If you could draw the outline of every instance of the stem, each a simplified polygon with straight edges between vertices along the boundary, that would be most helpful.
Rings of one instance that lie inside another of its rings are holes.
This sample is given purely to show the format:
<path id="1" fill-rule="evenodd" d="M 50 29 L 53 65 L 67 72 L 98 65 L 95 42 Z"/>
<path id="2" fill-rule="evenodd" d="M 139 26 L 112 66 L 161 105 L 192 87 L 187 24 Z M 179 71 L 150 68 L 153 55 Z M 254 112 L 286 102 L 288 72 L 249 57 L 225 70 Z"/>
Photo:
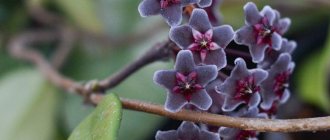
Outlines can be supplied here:
<path id="1" fill-rule="evenodd" d="M 233 56 L 242 57 L 247 59 L 251 59 L 251 55 L 248 53 L 236 50 L 227 48 L 225 50 L 226 54 L 233 55 Z"/>
<path id="2" fill-rule="evenodd" d="M 157 44 L 148 51 L 142 56 L 141 57 L 125 67 L 120 71 L 109 77 L 99 82 L 99 84 L 97 85 L 101 90 L 110 89 L 116 86 L 132 74 L 143 67 L 153 62 L 164 59 L 168 58 L 171 54 L 171 47 L 172 42 L 168 41 L 166 42 Z"/>

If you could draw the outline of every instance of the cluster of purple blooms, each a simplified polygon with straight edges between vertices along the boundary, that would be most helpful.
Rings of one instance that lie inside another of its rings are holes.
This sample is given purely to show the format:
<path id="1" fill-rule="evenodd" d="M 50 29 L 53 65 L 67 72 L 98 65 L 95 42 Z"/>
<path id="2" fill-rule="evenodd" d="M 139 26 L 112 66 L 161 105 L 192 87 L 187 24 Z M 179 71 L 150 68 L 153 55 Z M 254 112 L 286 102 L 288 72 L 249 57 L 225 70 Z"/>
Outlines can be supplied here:
<path id="1" fill-rule="evenodd" d="M 237 117 L 268 118 L 274 118 L 279 105 L 285 103 L 288 99 L 290 95 L 288 88 L 288 84 L 289 78 L 295 66 L 291 59 L 291 54 L 297 45 L 294 41 L 289 41 L 281 36 L 287 31 L 290 24 L 290 19 L 286 18 L 281 18 L 278 11 L 266 5 L 260 12 L 254 3 L 249 2 L 244 6 L 245 20 L 245 25 L 235 32 L 231 26 L 227 25 L 218 26 L 219 15 L 217 9 L 219 5 L 219 0 L 143 0 L 138 7 L 141 16 L 162 15 L 166 21 L 171 27 L 169 34 L 170 39 L 182 50 L 177 53 L 174 70 L 163 70 L 157 71 L 154 75 L 154 82 L 167 89 L 167 98 L 165 104 L 165 110 L 172 112 L 177 112 L 184 108 L 218 114 L 222 114 Z M 210 126 L 205 124 L 196 124 L 192 122 L 183 122 L 177 130 L 163 131 L 158 131 L 156 135 L 156 140 L 236 140 L 257 139 L 258 132 L 242 130 L 231 128 Z M 233 39 L 236 44 L 244 45 L 248 47 L 251 61 L 256 64 L 256 68 L 248 69 L 245 60 L 238 55 L 234 62 L 235 66 L 231 66 L 227 65 L 226 48 Z M 187 6 L 194 7 L 193 11 L 189 15 L 184 15 L 183 11 Z M 181 24 L 183 16 L 189 16 L 189 21 L 185 24 Z M 229 77 L 222 71 L 228 67 L 230 70 Z"/>

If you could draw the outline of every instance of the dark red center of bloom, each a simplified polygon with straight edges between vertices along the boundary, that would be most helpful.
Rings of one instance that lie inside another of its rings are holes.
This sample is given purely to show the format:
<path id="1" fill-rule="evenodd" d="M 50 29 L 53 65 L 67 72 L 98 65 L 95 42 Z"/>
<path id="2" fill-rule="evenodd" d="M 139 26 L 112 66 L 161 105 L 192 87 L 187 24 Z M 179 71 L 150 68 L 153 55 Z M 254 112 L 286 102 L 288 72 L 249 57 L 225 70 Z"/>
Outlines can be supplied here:
<path id="1" fill-rule="evenodd" d="M 256 133 L 255 131 L 251 131 L 241 130 L 236 137 L 236 140 L 248 140 L 250 138 L 255 138 L 257 134 Z"/>
<path id="2" fill-rule="evenodd" d="M 206 56 L 209 51 L 218 49 L 220 48 L 216 43 L 212 41 L 213 32 L 212 29 L 211 29 L 204 33 L 205 34 L 198 32 L 200 31 L 193 30 L 193 35 L 194 41 L 189 47 L 190 50 L 193 51 L 198 52 L 200 55 L 202 62 L 205 60 Z"/>
<path id="3" fill-rule="evenodd" d="M 256 38 L 257 42 L 258 45 L 263 44 L 268 44 L 270 47 L 272 43 L 271 38 L 274 31 L 275 33 L 275 28 L 269 24 L 268 18 L 264 17 L 260 20 L 261 21 L 253 26 L 254 28 Z"/>
<path id="4" fill-rule="evenodd" d="M 176 75 L 176 86 L 174 86 L 173 91 L 174 93 L 181 94 L 185 97 L 187 101 L 190 101 L 193 93 L 195 93 L 199 90 L 204 88 L 199 84 L 197 82 L 197 74 L 196 72 L 192 72 L 186 75 L 185 75 L 181 73 L 177 72 Z"/>
<path id="5" fill-rule="evenodd" d="M 166 8 L 174 4 L 176 4 L 180 3 L 180 0 L 160 0 L 160 4 L 162 9 L 165 8 Z"/>
<path id="6" fill-rule="evenodd" d="M 245 78 L 237 81 L 236 93 L 235 94 L 234 99 L 238 100 L 242 100 L 246 103 L 248 103 L 252 95 L 259 91 L 260 89 L 260 87 L 256 85 L 255 80 L 253 76 L 249 76 Z"/>
<path id="7" fill-rule="evenodd" d="M 286 71 L 285 71 L 281 73 L 280 73 L 275 77 L 274 86 L 273 84 L 273 89 L 276 95 L 280 97 L 281 98 L 286 88 L 288 88 L 289 84 L 288 84 L 290 73 L 290 71 L 288 70 Z"/>

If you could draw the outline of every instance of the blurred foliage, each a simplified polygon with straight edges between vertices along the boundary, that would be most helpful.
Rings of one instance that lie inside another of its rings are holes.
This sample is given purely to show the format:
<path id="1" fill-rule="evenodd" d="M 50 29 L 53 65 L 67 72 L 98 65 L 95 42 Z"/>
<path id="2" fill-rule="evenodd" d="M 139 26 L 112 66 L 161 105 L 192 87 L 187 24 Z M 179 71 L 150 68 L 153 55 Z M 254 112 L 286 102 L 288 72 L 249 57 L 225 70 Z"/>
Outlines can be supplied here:
<path id="1" fill-rule="evenodd" d="M 327 42 L 324 48 L 323 46 L 321 50 L 318 50 L 312 54 L 305 58 L 306 59 L 302 68 L 298 69 L 297 71 L 297 75 L 296 79 L 298 86 L 300 95 L 302 98 L 304 100 L 321 108 L 325 111 L 329 113 L 330 112 L 329 87 L 328 89 L 329 83 L 329 71 L 330 50 L 330 28 L 328 34 Z"/>
<path id="2" fill-rule="evenodd" d="M 47 29 L 52 27 L 40 25 L 29 15 L 26 4 L 37 4 L 57 14 L 72 26 L 77 27 L 79 31 L 94 34 L 108 35 L 112 37 L 127 35 L 140 30 L 146 30 L 153 24 L 162 19 L 157 17 L 143 18 L 139 17 L 137 7 L 140 0 L 135 1 L 129 0 L 97 0 L 93 1 L 63 0 L 54 1 L 44 0 L 6 0 L 0 3 L 0 103 L 0 112 L 7 112 L 0 116 L 0 140 L 17 140 L 21 139 L 28 140 L 62 140 L 61 135 L 66 139 L 74 129 L 78 126 L 75 132 L 88 131 L 93 132 L 95 128 L 88 128 L 93 121 L 98 121 L 92 119 L 99 110 L 89 106 L 84 106 L 81 97 L 56 90 L 43 79 L 39 72 L 27 68 L 34 67 L 19 60 L 12 59 L 5 48 L 11 36 L 23 31 L 37 28 Z M 109 44 L 103 44 L 87 37 L 81 35 L 75 45 L 76 47 L 71 53 L 61 70 L 65 75 L 79 81 L 83 82 L 94 79 L 102 79 L 114 73 L 136 59 L 152 45 L 167 38 L 168 30 L 136 43 L 116 46 Z M 328 65 L 330 58 L 330 35 L 328 35 L 328 44 L 318 50 L 311 46 L 313 54 L 302 54 L 305 58 L 301 64 L 301 69 L 296 69 L 297 75 L 294 81 L 297 86 L 298 90 L 295 94 L 301 95 L 302 99 L 323 109 L 329 111 L 329 82 L 326 76 L 329 72 Z M 136 99 L 162 104 L 165 100 L 165 91 L 154 84 L 152 78 L 154 71 L 161 69 L 171 69 L 174 64 L 158 62 L 147 66 L 135 73 L 118 86 L 110 91 L 116 93 L 121 97 Z M 321 5 L 312 7 L 309 0 L 291 0 L 265 1 L 257 0 L 259 9 L 264 5 L 268 4 L 280 10 L 283 16 L 292 17 L 292 26 L 289 31 L 288 35 L 294 35 L 299 34 L 311 26 L 318 26 L 321 19 L 330 15 L 327 6 Z M 143 140 L 154 136 L 156 132 L 165 122 L 165 118 L 144 113 L 124 110 L 118 136 L 118 140 L 129 140 L 134 139 Z M 222 14 L 223 23 L 232 25 L 236 30 L 244 24 L 243 12 L 242 8 L 246 1 L 238 0 L 225 0 L 219 10 Z M 56 44 L 37 46 L 46 54 L 52 54 Z"/>
<path id="3" fill-rule="evenodd" d="M 69 140 L 115 140 L 117 139 L 118 129 L 119 129 L 122 115 L 122 109 L 120 100 L 117 95 L 113 94 L 114 93 L 109 93 L 109 95 L 104 96 L 104 97 L 95 110 L 80 123 L 77 127 L 72 133 L 69 138 Z"/>
<path id="4" fill-rule="evenodd" d="M 5 140 L 52 140 L 56 135 L 56 118 L 58 97 L 56 91 L 53 86 L 52 86 L 44 80 L 38 71 L 26 69 L 23 69 L 18 71 L 12 72 L 6 75 L 0 82 L 0 111 L 6 113 L 2 113 L 0 117 L 0 139 Z"/>

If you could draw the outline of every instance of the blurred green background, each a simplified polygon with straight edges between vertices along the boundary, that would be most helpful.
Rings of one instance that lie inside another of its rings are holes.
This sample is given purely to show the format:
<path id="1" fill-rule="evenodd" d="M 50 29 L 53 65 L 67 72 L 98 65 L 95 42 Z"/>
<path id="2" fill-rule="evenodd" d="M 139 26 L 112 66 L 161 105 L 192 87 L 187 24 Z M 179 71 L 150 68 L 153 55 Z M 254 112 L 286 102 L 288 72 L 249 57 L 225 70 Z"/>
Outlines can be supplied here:
<path id="1" fill-rule="evenodd" d="M 0 7 L 0 140 L 66 140 L 73 130 L 94 108 L 83 104 L 82 98 L 59 89 L 47 82 L 34 66 L 26 62 L 15 59 L 8 53 L 8 43 L 15 36 L 27 31 L 46 30 L 57 32 L 64 32 L 68 28 L 74 35 L 66 35 L 72 39 L 68 55 L 60 69 L 63 74 L 76 80 L 82 82 L 94 79 L 102 79 L 112 74 L 136 59 L 155 43 L 161 42 L 167 39 L 169 28 L 159 16 L 141 18 L 137 10 L 140 0 L 14 0 L 1 0 Z M 260 10 L 263 5 L 269 5 L 280 11 L 282 15 L 292 19 L 292 25 L 285 37 L 298 42 L 298 46 L 293 56 L 296 63 L 295 73 L 291 79 L 291 86 L 292 96 L 288 103 L 280 107 L 279 118 L 297 118 L 321 116 L 329 115 L 330 110 L 329 85 L 330 47 L 330 33 L 329 28 L 330 22 L 330 1 L 326 0 L 262 0 L 255 0 Z M 110 91 L 124 97 L 163 104 L 165 99 L 164 90 L 156 86 L 152 80 L 153 72 L 159 69 L 169 69 L 173 67 L 173 62 L 157 62 L 143 68 L 131 76 L 121 84 Z M 159 129 L 165 130 L 175 129 L 180 123 L 163 117 L 132 111 L 124 110 L 121 126 L 119 132 L 119 140 L 143 140 L 154 139 L 155 132 Z M 219 9 L 222 15 L 222 22 L 233 26 L 235 30 L 244 25 L 243 11 L 242 7 L 248 1 L 242 0 L 224 0 Z M 329 132 L 318 132 L 316 133 L 300 133 L 288 134 L 278 133 L 262 134 L 261 139 L 323 139 L 330 136 Z M 58 42 L 51 42 L 35 46 L 39 50 L 48 58 L 52 60 L 52 55 L 57 50 Z M 61 18 L 59 22 L 47 22 L 47 13 L 51 13 Z"/>

